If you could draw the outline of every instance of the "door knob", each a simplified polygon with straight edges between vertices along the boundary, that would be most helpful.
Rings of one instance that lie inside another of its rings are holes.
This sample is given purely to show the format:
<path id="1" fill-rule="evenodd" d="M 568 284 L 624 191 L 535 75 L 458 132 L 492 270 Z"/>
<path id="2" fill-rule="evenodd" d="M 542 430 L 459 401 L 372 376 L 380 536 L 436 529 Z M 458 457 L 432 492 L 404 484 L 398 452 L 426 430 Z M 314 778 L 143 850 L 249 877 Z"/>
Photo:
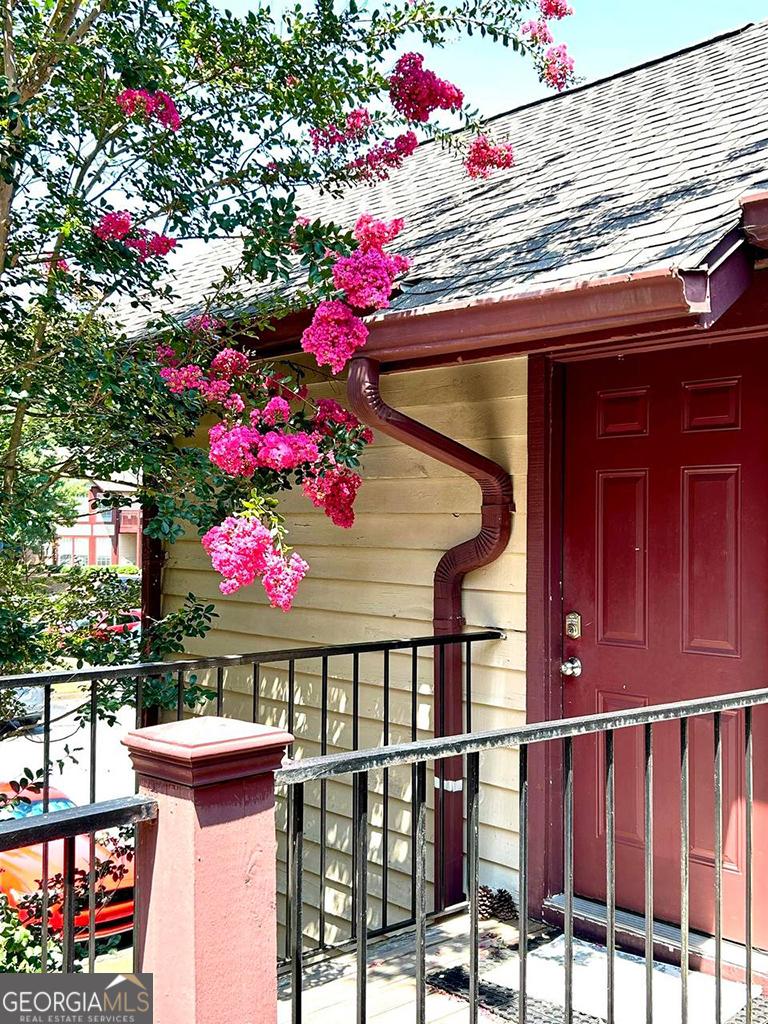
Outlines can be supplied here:
<path id="1" fill-rule="evenodd" d="M 582 672 L 582 664 L 579 658 L 572 656 L 562 663 L 560 669 L 562 675 L 576 678 L 580 676 Z"/>

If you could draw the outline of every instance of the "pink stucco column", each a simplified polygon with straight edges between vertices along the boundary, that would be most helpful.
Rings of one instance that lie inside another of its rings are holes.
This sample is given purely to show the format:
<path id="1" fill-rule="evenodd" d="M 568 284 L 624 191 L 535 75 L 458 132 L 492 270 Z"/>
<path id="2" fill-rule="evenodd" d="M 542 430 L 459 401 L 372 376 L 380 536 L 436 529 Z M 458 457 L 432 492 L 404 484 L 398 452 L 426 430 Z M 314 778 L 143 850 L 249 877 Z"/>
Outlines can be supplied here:
<path id="1" fill-rule="evenodd" d="M 278 729 L 215 717 L 202 717 L 133 731 L 124 739 L 139 777 L 140 792 L 158 801 L 157 820 L 139 825 L 136 861 L 137 888 L 136 933 L 140 970 L 154 974 L 155 1023 L 162 1024 L 272 1024 L 276 1021 L 276 848 L 274 813 L 274 775 L 293 736 Z"/>

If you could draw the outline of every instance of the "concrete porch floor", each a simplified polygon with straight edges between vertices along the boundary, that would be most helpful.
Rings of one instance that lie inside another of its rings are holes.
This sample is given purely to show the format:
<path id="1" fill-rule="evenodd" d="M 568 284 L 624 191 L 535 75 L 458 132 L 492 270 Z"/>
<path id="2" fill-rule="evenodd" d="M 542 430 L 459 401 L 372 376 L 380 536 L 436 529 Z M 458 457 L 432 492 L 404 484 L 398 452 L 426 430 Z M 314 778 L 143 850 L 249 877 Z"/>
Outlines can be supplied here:
<path id="1" fill-rule="evenodd" d="M 372 1024 L 406 1024 L 415 1020 L 416 964 L 413 931 L 370 942 L 368 952 L 368 1021 Z M 354 1019 L 356 1003 L 356 968 L 354 952 L 310 965 L 304 971 L 304 1024 L 345 1024 Z M 468 915 L 460 914 L 429 926 L 427 934 L 426 972 L 428 976 L 435 972 L 469 964 Z M 516 949 L 518 938 L 517 926 L 488 920 L 480 924 L 481 973 L 483 973 L 511 947 Z M 426 1008 L 428 1024 L 460 1024 L 468 1019 L 468 1003 L 460 997 L 429 987 Z M 282 977 L 279 986 L 278 1024 L 290 1024 L 290 986 L 287 977 Z M 531 923 L 531 939 L 541 936 L 546 930 L 543 925 Z M 481 1009 L 481 1019 L 489 1021 L 501 1019 Z"/>
<path id="2" fill-rule="evenodd" d="M 464 1024 L 470 1014 L 465 996 L 469 955 L 467 914 L 461 914 L 428 927 L 426 972 L 430 983 L 426 1007 L 428 1024 Z M 374 1024 L 408 1024 L 415 1021 L 415 953 L 412 930 L 368 943 L 368 1020 Z M 490 1024 L 517 1021 L 518 960 L 517 954 L 518 932 L 514 925 L 489 920 L 480 925 L 480 968 L 481 998 L 480 1019 Z M 528 969 L 528 1024 L 557 1024 L 564 1020 L 564 937 L 539 924 L 531 923 Z M 344 1024 L 355 1019 L 356 995 L 355 952 L 307 965 L 304 975 L 303 1024 Z M 605 1020 L 606 956 L 604 948 L 576 939 L 574 946 L 574 1024 L 601 1024 Z M 645 969 L 643 959 L 619 952 L 615 962 L 616 990 L 615 1024 L 645 1024 Z M 680 1024 L 680 974 L 677 968 L 656 962 L 653 974 L 654 1017 L 667 1024 Z M 715 1024 L 714 1003 L 715 983 L 713 977 L 692 971 L 689 977 L 689 1024 Z M 723 982 L 723 1022 L 738 1024 L 745 1020 L 746 987 L 733 982 Z M 279 988 L 278 1024 L 290 1024 L 291 1009 L 289 979 L 282 977 Z M 754 1023 L 768 1021 L 768 1004 L 755 987 Z"/>

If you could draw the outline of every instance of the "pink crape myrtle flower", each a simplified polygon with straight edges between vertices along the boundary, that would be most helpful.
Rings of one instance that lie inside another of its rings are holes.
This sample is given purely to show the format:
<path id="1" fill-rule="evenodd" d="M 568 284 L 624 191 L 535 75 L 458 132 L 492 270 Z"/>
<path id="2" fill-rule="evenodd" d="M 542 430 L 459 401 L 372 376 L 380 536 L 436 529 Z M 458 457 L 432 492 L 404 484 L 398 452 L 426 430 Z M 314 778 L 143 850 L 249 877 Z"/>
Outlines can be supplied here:
<path id="1" fill-rule="evenodd" d="M 354 230 L 354 236 L 358 242 L 361 250 L 378 249 L 391 242 L 402 231 L 404 224 L 403 218 L 396 218 L 389 222 L 375 219 L 370 213 L 364 213 L 358 218 Z"/>
<path id="2" fill-rule="evenodd" d="M 139 113 L 146 119 L 154 117 L 157 121 L 174 132 L 178 130 L 181 124 L 181 120 L 174 102 L 169 94 L 161 90 L 150 92 L 145 89 L 132 89 L 128 88 L 121 91 L 116 97 L 116 102 L 127 118 Z"/>
<path id="3" fill-rule="evenodd" d="M 547 23 L 542 17 L 537 20 L 529 20 L 521 25 L 521 32 L 529 37 L 531 43 L 542 46 L 550 44 L 554 41 L 554 37 Z"/>
<path id="4" fill-rule="evenodd" d="M 215 378 L 204 381 L 200 387 L 201 393 L 206 400 L 213 403 L 218 402 L 224 402 L 231 390 L 231 382 L 227 379 Z"/>
<path id="5" fill-rule="evenodd" d="M 54 260 L 52 255 L 48 257 L 46 264 L 46 269 L 50 272 L 70 273 L 70 268 L 66 259 L 62 258 L 58 258 Z"/>
<path id="6" fill-rule="evenodd" d="M 280 471 L 294 469 L 303 464 L 314 464 L 320 457 L 317 437 L 303 432 L 288 434 L 276 430 L 272 430 L 258 437 L 258 465 Z M 247 431 L 251 428 L 241 428 Z"/>
<path id="7" fill-rule="evenodd" d="M 186 390 L 199 389 L 206 380 L 201 367 L 195 364 L 189 364 L 181 367 L 166 366 L 160 370 L 160 376 L 166 383 L 170 391 L 174 393 L 181 393 Z"/>
<path id="8" fill-rule="evenodd" d="M 478 135 L 473 140 L 468 149 L 467 156 L 464 163 L 468 174 L 471 178 L 488 178 L 492 169 L 507 168 L 512 167 L 514 160 L 514 152 L 510 143 L 493 144 L 486 135 Z"/>
<path id="9" fill-rule="evenodd" d="M 147 90 L 139 90 L 127 88 L 117 94 L 115 101 L 125 115 L 130 117 L 138 111 L 140 111 L 146 115 L 147 111 L 147 105 L 150 95 Z"/>
<path id="10" fill-rule="evenodd" d="M 298 234 L 298 229 L 304 229 L 308 227 L 311 222 L 309 217 L 303 216 L 297 216 L 294 224 L 290 230 L 290 243 L 291 249 L 295 252 L 299 251 Z"/>
<path id="11" fill-rule="evenodd" d="M 154 95 L 154 108 L 153 113 L 157 120 L 164 126 L 175 132 L 180 128 L 181 123 L 181 119 L 172 97 L 168 93 L 158 90 Z"/>
<path id="12" fill-rule="evenodd" d="M 221 524 L 210 528 L 202 538 L 202 545 L 211 558 L 213 569 L 226 578 L 219 588 L 224 593 L 232 593 L 241 587 L 251 585 L 266 569 L 268 552 L 274 550 L 272 534 L 258 519 L 229 516 Z"/>
<path id="13" fill-rule="evenodd" d="M 332 433 L 332 425 L 344 426 L 349 430 L 359 430 L 362 426 L 360 420 L 351 412 L 345 409 L 333 399 L 321 398 L 316 401 L 316 412 L 313 423 L 317 431 L 326 435 Z M 373 442 L 373 433 L 368 427 L 361 431 L 361 439 L 367 444 Z"/>
<path id="14" fill-rule="evenodd" d="M 309 564 L 294 551 L 287 561 L 280 553 L 276 552 L 273 556 L 269 557 L 267 567 L 262 579 L 263 586 L 272 606 L 287 612 L 291 609 L 293 601 L 299 585 L 309 569 Z"/>
<path id="15" fill-rule="evenodd" d="M 273 396 L 267 403 L 261 414 L 261 419 L 265 424 L 273 426 L 279 422 L 286 422 L 290 418 L 291 412 L 290 405 L 286 399 L 280 396 Z"/>
<path id="16" fill-rule="evenodd" d="M 231 348 L 226 348 L 219 351 L 211 361 L 211 370 L 214 375 L 226 379 L 241 376 L 248 372 L 250 362 L 246 354 Z"/>
<path id="17" fill-rule="evenodd" d="M 140 262 L 145 262 L 153 256 L 164 256 L 176 246 L 176 240 L 162 234 L 141 229 L 134 238 L 125 238 L 124 243 L 127 247 L 133 249 L 138 252 Z"/>
<path id="18" fill-rule="evenodd" d="M 132 227 L 132 217 L 128 211 L 113 211 L 103 215 L 98 224 L 92 228 L 93 234 L 103 241 L 121 241 L 128 235 Z"/>
<path id="19" fill-rule="evenodd" d="M 303 491 L 316 507 L 321 508 L 335 525 L 349 529 L 355 522 L 354 503 L 363 478 L 346 467 L 334 466 L 318 476 L 306 479 L 303 484 Z"/>
<path id="20" fill-rule="evenodd" d="M 338 300 L 327 300 L 318 305 L 311 324 L 303 333 L 301 343 L 303 350 L 314 355 L 317 362 L 321 365 L 329 365 L 334 374 L 341 372 L 349 359 L 355 351 L 365 345 L 368 335 L 368 328 L 352 311 L 346 304 Z"/>
<path id="21" fill-rule="evenodd" d="M 418 140 L 414 132 L 410 131 L 399 135 L 393 140 L 386 139 L 372 148 L 365 154 L 356 158 L 348 165 L 350 170 L 362 181 L 371 182 L 378 180 L 386 180 L 389 175 L 389 170 L 401 167 L 404 159 L 412 154 L 418 146 Z"/>
<path id="22" fill-rule="evenodd" d="M 371 118 L 369 112 L 364 108 L 356 108 L 349 112 L 346 118 L 346 130 L 347 138 L 352 140 L 364 137 L 371 125 Z"/>
<path id="23" fill-rule="evenodd" d="M 333 268 L 333 277 L 336 288 L 345 292 L 347 299 L 351 305 L 361 309 L 371 308 L 387 308 L 395 277 L 409 268 L 410 263 L 406 258 L 398 255 L 391 255 L 378 248 L 359 248 L 347 256 L 338 258 Z"/>
<path id="24" fill-rule="evenodd" d="M 564 90 L 573 79 L 575 63 L 568 53 L 566 44 L 549 47 L 544 57 L 543 78 L 550 86 L 558 91 Z"/>
<path id="25" fill-rule="evenodd" d="M 276 547 L 271 533 L 258 519 L 243 517 L 228 517 L 220 525 L 212 527 L 202 538 L 203 547 L 210 556 L 213 568 L 225 578 L 219 587 L 222 593 L 231 594 L 260 578 L 272 606 L 286 611 L 290 610 L 297 588 L 309 569 L 308 565 L 295 551 L 288 560 Z"/>
<path id="26" fill-rule="evenodd" d="M 156 357 L 158 361 L 168 366 L 176 365 L 178 361 L 175 351 L 170 345 L 164 344 L 157 344 L 155 351 Z"/>
<path id="27" fill-rule="evenodd" d="M 203 313 L 190 317 L 186 320 L 184 325 L 187 330 L 194 334 L 212 334 L 224 327 L 224 322 L 207 313 Z"/>
<path id="28" fill-rule="evenodd" d="M 540 0 L 539 7 L 543 18 L 551 18 L 557 20 L 564 18 L 573 14 L 573 9 L 568 5 L 567 0 Z"/>
<path id="29" fill-rule="evenodd" d="M 248 478 L 252 476 L 258 465 L 255 450 L 261 438 L 258 432 L 252 428 L 240 425 L 229 427 L 220 422 L 209 430 L 209 459 L 228 475 Z"/>
<path id="30" fill-rule="evenodd" d="M 245 409 L 245 403 L 243 397 L 237 393 L 232 393 L 223 403 L 225 409 L 229 412 L 236 414 L 242 413 Z"/>
<path id="31" fill-rule="evenodd" d="M 426 122 L 434 110 L 438 109 L 455 111 L 461 108 L 464 98 L 462 91 L 452 84 L 439 78 L 435 73 L 423 67 L 424 55 L 411 52 L 400 57 L 389 80 L 390 96 L 393 105 L 398 112 L 411 121 Z"/>
<path id="32" fill-rule="evenodd" d="M 365 137 L 372 123 L 369 112 L 363 108 L 357 108 L 348 113 L 343 127 L 331 124 L 324 128 L 316 128 L 310 129 L 309 135 L 315 151 L 330 149 L 334 147 L 357 141 Z"/>

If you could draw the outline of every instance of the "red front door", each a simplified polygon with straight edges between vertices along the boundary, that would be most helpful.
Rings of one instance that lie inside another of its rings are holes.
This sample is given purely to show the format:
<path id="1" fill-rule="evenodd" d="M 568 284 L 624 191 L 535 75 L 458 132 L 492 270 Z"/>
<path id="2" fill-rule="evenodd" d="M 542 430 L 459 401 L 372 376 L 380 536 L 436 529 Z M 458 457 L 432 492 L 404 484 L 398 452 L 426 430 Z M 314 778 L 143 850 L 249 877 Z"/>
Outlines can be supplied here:
<path id="1" fill-rule="evenodd" d="M 577 656 L 583 664 L 581 677 L 563 679 L 565 716 L 591 714 L 768 686 L 768 347 L 751 342 L 614 357 L 572 364 L 566 368 L 564 550 L 563 611 L 581 614 L 582 637 L 562 640 L 564 657 Z M 680 921 L 679 724 L 654 726 L 654 909 L 656 919 Z M 713 726 L 711 716 L 691 724 L 690 904 L 692 929 L 710 934 L 714 929 L 714 853 Z M 616 842 L 617 902 L 620 907 L 643 914 L 644 737 L 641 728 L 616 734 Z M 744 940 L 745 835 L 743 713 L 723 714 L 723 928 L 726 939 Z M 575 885 L 578 895 L 605 900 L 603 744 L 587 738 L 574 741 Z M 755 944 L 768 949 L 768 866 L 768 709 L 754 710 L 755 781 Z"/>

